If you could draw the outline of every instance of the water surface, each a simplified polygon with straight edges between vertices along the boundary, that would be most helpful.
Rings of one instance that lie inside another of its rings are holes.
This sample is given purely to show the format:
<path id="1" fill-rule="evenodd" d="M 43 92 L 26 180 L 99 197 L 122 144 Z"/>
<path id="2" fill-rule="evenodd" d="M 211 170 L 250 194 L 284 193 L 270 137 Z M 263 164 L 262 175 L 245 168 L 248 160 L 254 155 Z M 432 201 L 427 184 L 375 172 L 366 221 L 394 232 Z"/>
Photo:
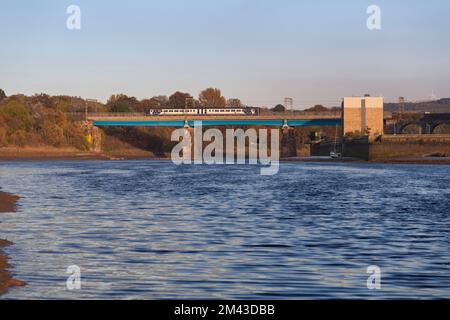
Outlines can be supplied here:
<path id="1" fill-rule="evenodd" d="M 251 166 L 176 166 L 169 162 L 143 161 L 108 162 L 99 161 L 0 163 L 0 185 L 2 190 L 21 196 L 17 213 L 0 215 L 0 238 L 7 238 L 16 244 L 7 249 L 14 267 L 13 276 L 29 283 L 26 287 L 13 289 L 1 298 L 89 299 L 93 298 L 106 299 L 241 298 L 252 299 L 361 298 L 450 298 L 450 166 L 365 164 L 299 163 L 283 163 L 277 176 L 269 177 L 259 176 L 260 168 Z M 82 273 L 82 288 L 79 292 L 66 290 L 67 267 L 71 265 L 79 265 Z M 382 290 L 368 291 L 366 269 L 370 264 L 382 268 Z"/>

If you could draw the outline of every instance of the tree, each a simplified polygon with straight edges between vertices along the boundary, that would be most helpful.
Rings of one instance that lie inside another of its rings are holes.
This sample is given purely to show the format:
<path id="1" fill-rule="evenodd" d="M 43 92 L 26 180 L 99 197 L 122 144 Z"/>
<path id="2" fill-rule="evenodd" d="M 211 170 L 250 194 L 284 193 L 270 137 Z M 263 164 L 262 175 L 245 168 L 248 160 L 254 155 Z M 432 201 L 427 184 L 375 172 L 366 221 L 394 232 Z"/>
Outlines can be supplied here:
<path id="1" fill-rule="evenodd" d="M 184 109 L 186 104 L 186 99 L 189 99 L 193 97 L 188 93 L 185 93 L 177 91 L 169 97 L 169 106 L 174 109 Z"/>
<path id="2" fill-rule="evenodd" d="M 127 104 L 125 100 L 118 100 L 120 101 L 116 101 L 110 108 L 111 112 L 115 112 L 122 113 L 131 112 L 131 108 L 130 108 L 129 104 Z"/>
<path id="3" fill-rule="evenodd" d="M 127 95 L 121 94 L 117 94 L 119 95 L 112 95 L 109 99 L 107 103 L 108 108 L 113 112 L 127 112 L 140 111 L 140 107 L 139 102 L 135 97 L 128 97 Z"/>
<path id="4" fill-rule="evenodd" d="M 277 105 L 272 109 L 270 109 L 274 112 L 285 112 L 286 110 L 286 109 L 283 105 L 279 104 Z"/>
<path id="5" fill-rule="evenodd" d="M 16 131 L 20 129 L 27 131 L 31 128 L 31 122 L 32 120 L 30 116 L 29 110 L 22 104 L 16 100 L 10 100 L 7 104 L 0 107 L 0 114 L 6 121 L 9 127 Z"/>
<path id="6" fill-rule="evenodd" d="M 210 108 L 224 108 L 226 105 L 226 101 L 225 97 L 222 96 L 221 93 L 220 89 L 214 88 L 210 88 L 203 90 L 199 95 L 199 100 L 201 104 L 205 107 Z"/>
<path id="7" fill-rule="evenodd" d="M 304 111 L 317 112 L 326 112 L 331 110 L 326 107 L 322 105 L 315 105 L 314 107 L 307 109 Z"/>
<path id="8" fill-rule="evenodd" d="M 156 101 L 159 103 L 159 107 L 164 108 L 168 106 L 169 102 L 169 100 L 167 96 L 163 95 L 164 96 L 155 96 L 150 99 Z"/>
<path id="9" fill-rule="evenodd" d="M 41 93 L 42 94 L 38 94 L 34 95 L 31 99 L 31 102 L 34 104 L 40 104 L 43 106 L 47 108 L 55 108 L 56 106 L 53 100 L 52 101 L 52 97 L 47 94 Z"/>
<path id="10" fill-rule="evenodd" d="M 0 91 L 0 102 L 6 98 L 7 97 L 5 91 L 4 92 L 1 88 Z"/>
<path id="11" fill-rule="evenodd" d="M 161 106 L 159 101 L 153 98 L 151 99 L 144 99 L 140 101 L 141 107 L 143 110 L 152 109 L 157 109 Z"/>
<path id="12" fill-rule="evenodd" d="M 107 102 L 107 105 L 110 106 L 111 106 L 115 103 L 120 100 L 124 100 L 128 99 L 128 96 L 124 94 L 115 94 L 111 95 Z"/>
<path id="13" fill-rule="evenodd" d="M 228 99 L 227 102 L 227 107 L 232 108 L 242 108 L 243 106 L 240 100 L 241 99 L 232 98 L 234 99 Z"/>

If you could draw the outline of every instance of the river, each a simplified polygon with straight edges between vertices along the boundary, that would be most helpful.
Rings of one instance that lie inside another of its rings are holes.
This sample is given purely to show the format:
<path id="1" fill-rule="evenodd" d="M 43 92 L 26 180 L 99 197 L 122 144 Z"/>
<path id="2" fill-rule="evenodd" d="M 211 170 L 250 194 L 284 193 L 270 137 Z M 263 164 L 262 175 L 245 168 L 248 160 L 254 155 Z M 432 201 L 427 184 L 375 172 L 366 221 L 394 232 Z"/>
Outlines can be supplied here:
<path id="1" fill-rule="evenodd" d="M 21 196 L 17 213 L 0 214 L 0 236 L 15 243 L 6 249 L 13 267 L 13 276 L 29 283 L 26 287 L 13 288 L 0 299 L 199 299 L 311 299 L 450 298 L 450 166 L 406 165 L 351 163 L 282 163 L 278 175 L 262 177 L 257 166 L 178 166 L 162 161 L 55 161 L 51 162 L 0 162 L 0 190 Z M 376 265 L 381 269 L 381 290 L 369 290 L 367 286 L 367 266 Z M 77 265 L 81 272 L 81 290 L 67 290 L 67 267 Z"/>

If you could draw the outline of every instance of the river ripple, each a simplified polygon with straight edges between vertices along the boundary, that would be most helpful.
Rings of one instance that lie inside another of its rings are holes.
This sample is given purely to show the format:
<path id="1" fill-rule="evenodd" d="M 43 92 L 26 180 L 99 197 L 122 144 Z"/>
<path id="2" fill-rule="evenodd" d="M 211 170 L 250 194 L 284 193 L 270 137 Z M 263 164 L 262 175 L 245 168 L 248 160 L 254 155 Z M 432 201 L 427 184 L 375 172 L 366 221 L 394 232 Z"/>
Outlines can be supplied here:
<path id="1" fill-rule="evenodd" d="M 277 176 L 265 177 L 259 175 L 259 168 L 250 166 L 176 166 L 169 162 L 143 161 L 105 162 L 100 161 L 0 163 L 0 185 L 2 190 L 21 196 L 17 213 L 0 215 L 0 237 L 15 242 L 7 251 L 14 266 L 13 275 L 29 284 L 25 287 L 12 289 L 1 298 L 86 299 L 101 299 L 246 298 L 250 299 L 363 298 L 450 298 L 450 166 L 367 164 L 283 163 Z M 82 289 L 77 291 L 66 290 L 67 267 L 71 265 L 79 265 L 82 273 Z M 368 291 L 366 268 L 370 265 L 378 265 L 382 271 L 382 290 Z"/>

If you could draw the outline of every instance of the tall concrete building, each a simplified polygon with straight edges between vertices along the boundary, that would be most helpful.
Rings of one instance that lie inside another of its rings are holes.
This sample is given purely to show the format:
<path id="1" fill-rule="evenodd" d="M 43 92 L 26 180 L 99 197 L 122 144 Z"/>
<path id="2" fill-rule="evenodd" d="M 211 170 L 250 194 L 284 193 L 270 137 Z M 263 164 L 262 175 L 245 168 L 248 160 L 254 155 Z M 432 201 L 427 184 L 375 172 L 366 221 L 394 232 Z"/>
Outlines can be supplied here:
<path id="1" fill-rule="evenodd" d="M 351 133 L 369 134 L 371 136 L 380 135 L 384 133 L 384 102 L 382 97 L 374 97 L 366 96 L 364 97 L 347 97 L 343 99 L 342 111 L 343 123 L 343 134 L 345 135 Z"/>

